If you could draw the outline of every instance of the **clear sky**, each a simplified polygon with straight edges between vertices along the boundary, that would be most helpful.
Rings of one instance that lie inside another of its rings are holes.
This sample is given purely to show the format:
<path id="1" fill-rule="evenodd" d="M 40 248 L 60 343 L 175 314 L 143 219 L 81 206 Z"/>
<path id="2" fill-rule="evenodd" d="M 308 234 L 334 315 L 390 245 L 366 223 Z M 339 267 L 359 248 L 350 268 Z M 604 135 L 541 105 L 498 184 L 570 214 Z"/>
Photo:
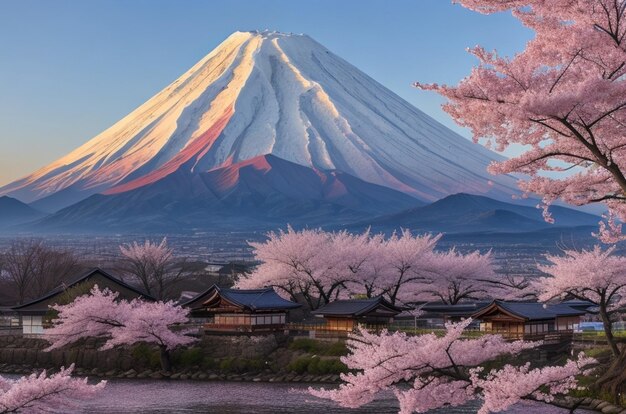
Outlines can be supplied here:
<path id="1" fill-rule="evenodd" d="M 235 30 L 266 29 L 307 34 L 438 120 L 467 136 L 468 132 L 459 130 L 440 108 L 442 100 L 434 94 L 418 91 L 410 86 L 413 81 L 455 83 L 469 72 L 475 61 L 464 49 L 477 44 L 508 54 L 521 50 L 532 35 L 508 14 L 485 16 L 470 12 L 446 0 L 76 0 L 0 0 L 0 185 L 16 179 L 60 157 L 110 126 L 179 76 Z"/>

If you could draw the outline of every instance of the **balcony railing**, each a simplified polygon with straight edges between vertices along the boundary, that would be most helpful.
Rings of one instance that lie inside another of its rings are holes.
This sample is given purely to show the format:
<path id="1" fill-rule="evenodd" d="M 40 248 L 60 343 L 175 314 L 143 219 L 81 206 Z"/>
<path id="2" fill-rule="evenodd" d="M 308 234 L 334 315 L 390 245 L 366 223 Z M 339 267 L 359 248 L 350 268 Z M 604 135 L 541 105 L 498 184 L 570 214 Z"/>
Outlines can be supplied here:
<path id="1" fill-rule="evenodd" d="M 282 330 L 286 329 L 286 324 L 274 324 L 252 325 L 228 324 L 205 323 L 202 326 L 205 331 L 232 332 L 246 332 L 267 331 L 271 331 Z"/>

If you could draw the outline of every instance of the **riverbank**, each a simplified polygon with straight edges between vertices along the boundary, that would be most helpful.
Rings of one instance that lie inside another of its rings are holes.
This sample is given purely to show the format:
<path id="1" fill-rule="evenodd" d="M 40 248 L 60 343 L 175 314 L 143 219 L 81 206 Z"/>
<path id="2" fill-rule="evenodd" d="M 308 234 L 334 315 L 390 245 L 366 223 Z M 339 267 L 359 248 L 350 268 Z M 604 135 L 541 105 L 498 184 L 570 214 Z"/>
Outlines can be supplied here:
<path id="1" fill-rule="evenodd" d="M 139 384 L 151 383 L 158 388 L 157 384 L 170 384 L 174 383 L 187 384 L 207 382 L 221 385 L 239 383 L 257 384 L 261 386 L 265 384 L 280 387 L 288 387 L 287 391 L 297 386 L 303 392 L 310 386 L 337 386 L 340 382 L 339 374 L 319 375 L 300 375 L 293 373 L 283 375 L 270 372 L 234 374 L 223 374 L 218 372 L 192 369 L 170 372 L 155 371 L 149 370 L 139 372 L 133 369 L 123 372 L 116 369 L 105 372 L 95 368 L 90 370 L 75 368 L 74 375 L 80 377 L 88 377 L 95 381 L 103 379 L 117 383 L 122 382 L 128 384 L 135 382 Z M 566 397 L 553 402 L 553 407 L 565 409 L 569 412 L 613 414 L 626 414 L 626 409 L 618 407 L 602 400 L 587 398 Z M 0 375 L 17 376 L 28 375 L 36 371 L 31 367 L 22 365 L 6 364 L 0 364 Z M 471 413 L 476 411 L 467 411 L 463 408 L 445 412 Z M 530 412 L 545 413 L 549 406 L 545 405 L 540 411 L 526 411 Z M 362 412 L 374 412 L 381 413 L 384 411 L 369 411 L 371 407 L 366 407 Z M 390 408 L 390 413 L 397 413 L 397 408 Z M 385 404 L 390 404 L 396 400 L 390 398 Z M 57 369 L 48 369 L 51 374 Z M 152 412 L 143 410 L 137 412 Z M 378 409 L 383 408 L 377 404 Z M 336 412 L 332 410 L 327 412 Z"/>
<path id="2" fill-rule="evenodd" d="M 150 370 L 138 371 L 134 369 L 123 371 L 116 369 L 104 371 L 97 368 L 85 369 L 79 367 L 74 370 L 74 376 L 102 379 L 142 379 L 165 380 L 178 380 L 243 382 L 291 383 L 310 383 L 331 384 L 340 382 L 340 376 L 336 374 L 319 375 L 299 374 L 292 372 L 284 374 L 274 373 L 270 371 L 260 372 L 247 372 L 239 374 L 226 374 L 216 371 L 197 369 L 192 368 L 167 372 L 159 370 Z M 31 366 L 11 364 L 0 364 L 0 374 L 19 375 L 27 375 L 40 370 Z M 49 373 L 57 372 L 56 368 L 46 368 Z"/>
<path id="3" fill-rule="evenodd" d="M 12 375 L 26 375 L 46 369 L 52 374 L 60 367 L 75 364 L 75 376 L 114 381 L 150 381 L 168 384 L 205 382 L 218 383 L 254 383 L 304 387 L 317 384 L 332 386 L 340 382 L 340 374 L 348 369 L 339 360 L 347 351 L 344 342 L 331 342 L 302 338 L 294 338 L 279 334 L 260 336 L 204 336 L 193 347 L 176 349 L 171 355 L 173 366 L 172 372 L 165 372 L 160 369 L 158 349 L 145 345 L 100 351 L 101 343 L 95 340 L 87 340 L 68 348 L 46 352 L 47 341 L 37 338 L 26 338 L 19 336 L 0 337 L 0 373 Z M 612 405 L 608 402 L 580 396 L 555 402 L 558 406 L 568 408 L 574 407 L 607 414 L 626 414 L 626 410 Z"/>
<path id="4" fill-rule="evenodd" d="M 306 392 L 310 384 L 283 383 L 200 381 L 172 381 L 137 379 L 130 380 L 110 378 L 106 388 L 92 399 L 78 402 L 75 407 L 51 412 L 58 414 L 189 414 L 199 413 L 241 414 L 245 413 L 266 414 L 320 414 L 397 414 L 399 407 L 396 399 L 392 392 L 384 393 L 371 403 L 357 409 L 342 408 L 330 401 L 314 398 Z M 536 404 L 535 406 L 519 405 L 507 410 L 502 414 L 568 414 L 570 411 L 543 404 Z M 476 414 L 480 401 L 474 401 L 462 406 L 450 407 L 431 411 L 427 414 Z M 578 414 L 591 414 L 580 409 L 575 411 Z"/>
<path id="5" fill-rule="evenodd" d="M 76 375 L 100 378 L 229 381 L 315 383 L 335 383 L 339 381 L 339 374 L 347 370 L 339 358 L 347 352 L 344 342 L 325 342 L 304 338 L 294 339 L 280 334 L 260 336 L 205 336 L 191 347 L 177 349 L 171 352 L 172 372 L 163 372 L 160 368 L 160 358 L 158 349 L 144 345 L 100 351 L 101 342 L 93 340 L 86 340 L 71 347 L 45 352 L 47 342 L 39 338 L 9 337 L 0 337 L 0 372 L 23 375 L 42 369 L 54 370 L 74 364 Z"/>

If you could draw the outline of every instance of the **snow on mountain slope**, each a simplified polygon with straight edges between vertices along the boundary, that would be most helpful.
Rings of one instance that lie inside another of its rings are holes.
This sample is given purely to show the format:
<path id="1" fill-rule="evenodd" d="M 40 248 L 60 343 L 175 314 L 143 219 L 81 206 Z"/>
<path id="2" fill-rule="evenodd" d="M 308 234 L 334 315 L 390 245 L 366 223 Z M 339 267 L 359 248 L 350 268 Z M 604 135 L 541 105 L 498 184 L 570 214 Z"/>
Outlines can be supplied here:
<path id="1" fill-rule="evenodd" d="M 0 195 L 6 194 L 28 202 L 38 201 L 36 205 L 44 210 L 49 199 L 53 208 L 63 207 L 96 193 L 117 194 L 137 189 L 156 182 L 181 169 L 194 173 L 211 171 L 268 154 L 319 171 L 339 171 L 367 182 L 395 189 L 428 202 L 458 192 L 485 194 L 506 201 L 517 191 L 512 177 L 491 177 L 486 171 L 487 165 L 498 156 L 452 132 L 307 36 L 269 32 L 236 32 L 174 82 L 120 121 L 71 153 L 30 175 L 0 189 Z"/>

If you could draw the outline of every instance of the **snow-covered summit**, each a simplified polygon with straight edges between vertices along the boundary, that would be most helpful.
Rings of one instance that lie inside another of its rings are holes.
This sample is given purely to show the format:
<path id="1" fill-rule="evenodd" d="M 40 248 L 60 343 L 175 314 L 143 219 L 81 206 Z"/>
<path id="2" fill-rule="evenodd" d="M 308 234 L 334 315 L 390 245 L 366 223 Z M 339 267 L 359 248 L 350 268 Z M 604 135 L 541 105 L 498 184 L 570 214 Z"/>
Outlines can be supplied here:
<path id="1" fill-rule="evenodd" d="M 319 171 L 339 170 L 367 182 L 392 188 L 424 200 L 433 200 L 459 192 L 486 194 L 499 199 L 509 199 L 516 189 L 512 177 L 490 177 L 485 168 L 497 156 L 446 128 L 307 36 L 266 31 L 252 31 L 234 33 L 178 79 L 114 125 L 64 157 L 22 179 L 0 188 L 0 195 L 9 195 L 27 202 L 44 199 L 53 201 L 54 207 L 63 207 L 95 193 L 116 194 L 139 188 L 158 181 L 181 169 L 194 173 L 207 172 L 243 162 L 262 155 L 270 155 Z"/>
<path id="2" fill-rule="evenodd" d="M 291 33 L 275 31 L 267 29 L 261 30 L 238 31 L 234 34 L 241 33 L 253 35 L 260 36 L 266 39 L 278 38 L 295 37 L 304 37 L 309 38 L 309 36 L 303 33 Z"/>

